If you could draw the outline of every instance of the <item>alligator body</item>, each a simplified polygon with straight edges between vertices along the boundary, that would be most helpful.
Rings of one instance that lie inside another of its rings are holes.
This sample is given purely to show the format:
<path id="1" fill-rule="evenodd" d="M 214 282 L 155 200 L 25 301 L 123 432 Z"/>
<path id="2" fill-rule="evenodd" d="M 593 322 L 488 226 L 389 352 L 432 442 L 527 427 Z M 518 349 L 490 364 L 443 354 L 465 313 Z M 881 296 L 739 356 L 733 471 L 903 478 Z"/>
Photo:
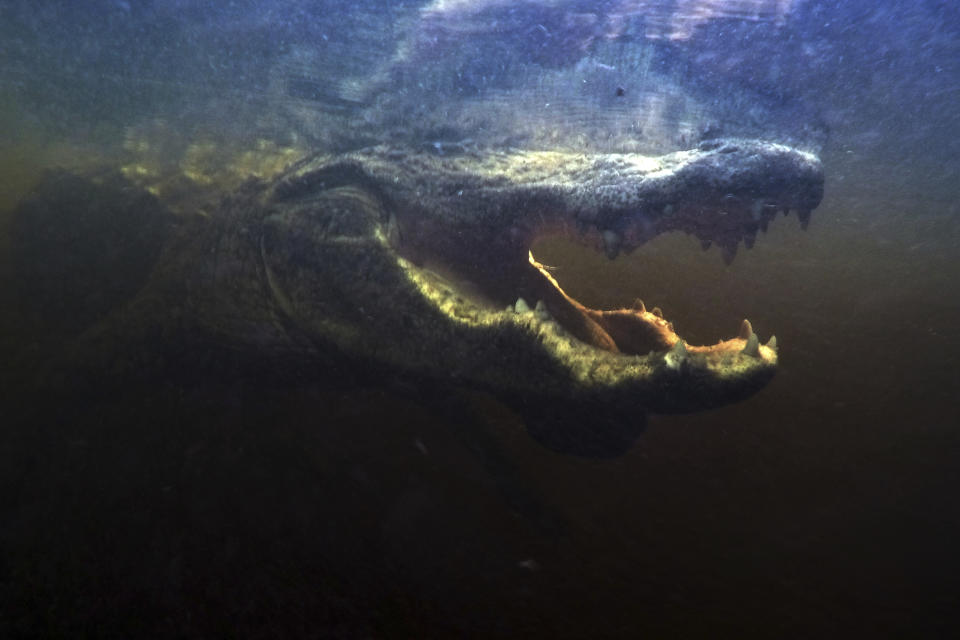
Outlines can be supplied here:
<path id="1" fill-rule="evenodd" d="M 184 370 L 201 371 L 216 359 L 238 358 L 257 363 L 256 368 L 318 379 L 340 376 L 347 370 L 381 371 L 441 390 L 450 383 L 488 391 L 520 412 L 531 435 L 551 448 L 580 455 L 609 456 L 628 450 L 642 429 L 647 412 L 699 411 L 744 399 L 762 388 L 775 373 L 778 358 L 775 338 L 762 344 L 746 320 L 737 336 L 713 345 L 688 345 L 657 309 L 647 310 L 639 300 L 629 309 L 595 310 L 571 298 L 530 251 L 534 240 L 547 234 L 563 234 L 593 245 L 612 258 L 664 232 L 683 231 L 721 247 L 730 259 L 741 241 L 748 246 L 778 212 L 794 211 L 804 224 L 822 196 L 823 176 L 816 155 L 763 141 L 723 139 L 664 156 L 458 149 L 411 150 L 382 146 L 334 156 L 315 156 L 299 162 L 274 180 L 248 182 L 209 215 L 183 226 L 167 240 L 151 274 L 135 295 L 86 329 L 58 360 L 57 369 L 83 381 L 108 377 L 125 381 Z M 38 211 L 65 211 L 53 179 L 21 206 L 20 219 L 37 219 Z M 45 258 L 35 253 L 20 258 L 22 270 Z M 112 209 L 93 197 L 90 212 Z M 102 185 L 100 200 L 115 197 Z"/>

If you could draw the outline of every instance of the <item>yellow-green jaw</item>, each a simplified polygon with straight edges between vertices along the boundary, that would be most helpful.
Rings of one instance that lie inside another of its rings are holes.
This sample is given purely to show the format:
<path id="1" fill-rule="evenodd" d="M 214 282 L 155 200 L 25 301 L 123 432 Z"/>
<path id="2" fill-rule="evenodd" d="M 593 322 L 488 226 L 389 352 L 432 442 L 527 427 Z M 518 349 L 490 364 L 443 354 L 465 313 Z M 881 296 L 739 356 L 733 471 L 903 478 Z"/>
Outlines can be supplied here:
<path id="1" fill-rule="evenodd" d="M 515 330 L 527 336 L 532 349 L 543 351 L 569 378 L 570 391 L 578 392 L 614 393 L 621 396 L 620 400 L 635 404 L 638 410 L 646 409 L 658 412 L 683 412 L 705 409 L 742 399 L 764 386 L 775 373 L 778 357 L 776 339 L 772 338 L 766 345 L 760 344 L 748 321 L 744 321 L 737 336 L 710 346 L 689 346 L 673 330 L 672 325 L 657 314 L 641 309 L 626 309 L 608 313 L 634 314 L 641 321 L 657 327 L 671 346 L 634 354 L 594 346 L 580 339 L 558 321 L 543 300 L 528 304 L 521 297 L 514 306 L 498 310 L 487 308 L 460 294 L 452 284 L 398 256 L 396 260 L 406 279 L 452 325 L 484 335 L 489 331 Z M 511 365 L 510 353 L 500 356 L 505 367 Z M 537 371 L 525 374 L 531 380 L 542 380 Z M 503 372 L 503 378 L 513 378 L 513 373 Z"/>
<path id="2" fill-rule="evenodd" d="M 319 343 L 332 343 L 336 350 L 433 382 L 452 382 L 487 390 L 517 409 L 536 438 L 557 450 L 603 456 L 630 448 L 648 412 L 690 412 L 743 400 L 764 387 L 775 374 L 778 356 L 775 338 L 763 345 L 745 320 L 734 337 L 706 346 L 688 345 L 656 308 L 648 311 L 639 299 L 631 309 L 593 310 L 569 296 L 529 250 L 543 234 L 563 234 L 599 247 L 612 259 L 660 233 L 679 231 L 722 245 L 728 258 L 742 241 L 748 248 L 777 212 L 795 210 L 803 223 L 822 195 L 822 170 L 815 156 L 779 145 L 753 141 L 727 141 L 656 159 L 619 155 L 578 156 L 514 151 L 451 157 L 376 148 L 334 158 L 316 158 L 296 168 L 272 187 L 265 202 L 272 212 L 264 221 L 261 253 L 270 289 L 285 314 Z"/>

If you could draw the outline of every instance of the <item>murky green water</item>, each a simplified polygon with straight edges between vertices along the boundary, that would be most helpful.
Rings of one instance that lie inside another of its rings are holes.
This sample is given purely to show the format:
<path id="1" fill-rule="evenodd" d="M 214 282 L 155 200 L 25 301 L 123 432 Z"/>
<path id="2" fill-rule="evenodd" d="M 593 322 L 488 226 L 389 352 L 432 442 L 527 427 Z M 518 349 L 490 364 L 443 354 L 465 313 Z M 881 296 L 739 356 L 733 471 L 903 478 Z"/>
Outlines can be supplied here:
<path id="1" fill-rule="evenodd" d="M 521 418 L 493 396 L 453 385 L 439 406 L 410 379 L 352 378 L 329 384 L 308 380 L 263 388 L 248 374 L 155 380 L 92 398 L 74 398 L 38 374 L 37 361 L 70 351 L 71 340 L 26 321 L 11 248 L 12 211 L 51 166 L 85 173 L 110 167 L 159 197 L 182 220 L 214 211 L 217 200 L 251 176 L 266 179 L 310 150 L 340 151 L 350 138 L 369 143 L 390 123 L 397 137 L 419 135 L 417 112 L 391 121 L 396 95 L 377 95 L 382 111 L 356 117 L 360 78 L 387 73 L 396 41 L 430 16 L 411 2 L 347 9 L 292 1 L 272 7 L 205 8 L 192 2 L 104 3 L 99 27 L 62 6 L 15 3 L 2 9 L 20 29 L 0 74 L 0 246 L 4 412 L 0 466 L 0 630 L 8 637 L 637 637 L 771 637 L 952 636 L 960 590 L 957 570 L 960 341 L 956 120 L 950 101 L 960 81 L 955 53 L 960 25 L 949 11 L 900 3 L 880 8 L 797 2 L 782 44 L 808 56 L 782 75 L 792 97 L 830 124 L 822 151 L 827 191 L 806 232 L 794 217 L 780 218 L 729 266 L 690 236 L 663 235 L 616 261 L 566 240 L 542 239 L 533 249 L 571 296 L 599 309 L 627 305 L 636 297 L 661 308 L 691 344 L 732 337 L 746 316 L 763 339 L 777 334 L 781 368 L 767 389 L 740 404 L 693 415 L 652 417 L 633 450 L 615 460 L 586 460 L 550 452 L 526 435 Z M 538 17 L 543 3 L 526 2 L 530 14 L 485 37 L 527 37 L 563 29 Z M 717 63 L 708 48 L 685 59 L 740 86 L 753 83 Z M 81 38 L 74 51 L 43 29 L 46 24 Z M 470 58 L 484 59 L 473 31 L 459 35 Z M 290 91 L 271 85 L 272 67 L 297 80 Z M 873 57 L 850 58 L 865 39 L 877 43 Z M 849 35 L 832 22 L 876 30 L 877 36 Z M 418 114 L 426 123 L 445 111 L 441 99 Z M 403 65 L 394 80 L 402 87 L 416 74 Z M 538 60 L 545 77 L 563 65 Z M 623 124 L 603 108 L 599 123 Z M 577 40 L 587 53 L 608 44 Z M 482 80 L 470 79 L 478 95 L 489 96 Z M 509 92 L 490 101 L 509 105 Z"/>

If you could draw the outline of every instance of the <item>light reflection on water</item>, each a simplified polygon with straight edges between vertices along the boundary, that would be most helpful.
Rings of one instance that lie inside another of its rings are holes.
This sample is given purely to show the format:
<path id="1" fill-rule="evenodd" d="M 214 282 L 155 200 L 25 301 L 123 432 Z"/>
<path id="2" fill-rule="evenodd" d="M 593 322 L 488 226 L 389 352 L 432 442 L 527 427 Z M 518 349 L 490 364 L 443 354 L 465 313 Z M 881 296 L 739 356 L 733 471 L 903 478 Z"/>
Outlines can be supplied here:
<path id="1" fill-rule="evenodd" d="M 625 305 L 638 296 L 662 309 L 689 341 L 704 343 L 731 336 L 747 316 L 763 338 L 777 334 L 782 368 L 770 386 L 750 401 L 705 414 L 654 417 L 635 449 L 621 459 L 601 464 L 558 457 L 527 439 L 516 415 L 492 398 L 464 391 L 466 416 L 483 424 L 491 441 L 478 444 L 451 431 L 459 421 L 421 406 L 404 388 L 285 389 L 261 400 L 251 388 L 210 389 L 182 398 L 163 388 L 97 408 L 48 442 L 40 429 L 4 468 L 8 484 L 29 500 L 14 541 L 22 545 L 43 531 L 75 524 L 79 547 L 97 557 L 101 532 L 117 527 L 134 542 L 121 549 L 117 576 L 95 562 L 70 565 L 112 595 L 110 579 L 167 576 L 150 601 L 172 609 L 209 597 L 221 572 L 231 578 L 212 607 L 225 617 L 248 595 L 235 585 L 258 581 L 295 597 L 318 587 L 313 578 L 328 570 L 344 582 L 326 600 L 371 607 L 389 621 L 460 631 L 459 623 L 497 632 L 475 609 L 497 609 L 509 623 L 562 634 L 643 628 L 695 632 L 727 623 L 741 630 L 786 629 L 780 615 L 808 630 L 913 628 L 920 610 L 932 627 L 944 626 L 958 588 L 953 550 L 960 522 L 955 502 L 960 344 L 960 308 L 955 301 L 960 269 L 956 159 L 916 142 L 919 121 L 910 130 L 840 119 L 824 155 L 827 193 L 807 233 L 799 230 L 795 216 L 781 218 L 728 268 L 715 248 L 703 253 L 694 238 L 663 236 L 618 261 L 562 242 L 542 241 L 534 251 L 572 296 L 597 307 Z M 101 124 L 67 135 L 11 105 L 4 105 L 0 130 L 18 133 L 0 151 L 0 268 L 9 281 L 9 210 L 48 167 L 143 166 L 151 185 L 184 166 L 209 179 L 211 193 L 233 186 L 238 173 L 277 170 L 292 142 L 274 139 L 268 149 L 221 126 L 230 114 L 175 114 L 158 127 L 154 119 L 128 126 Z M 2 283 L 3 353 L 22 349 L 10 282 Z M 153 429 L 141 440 L 123 429 L 101 432 L 101 419 L 113 426 L 141 423 Z M 69 579 L 45 595 L 70 601 Z M 479 459 L 492 449 L 511 463 L 498 466 Z M 2 382 L 17 375 L 16 361 L 5 358 Z M 936 121 L 945 140 L 955 137 L 951 120 Z M 259 149 L 263 163 L 238 161 L 248 149 Z M 425 613 L 403 599 L 426 599 L 434 608 Z M 158 558 L 143 562 L 141 549 L 152 541 Z M 156 539 L 136 526 L 159 524 Z"/>

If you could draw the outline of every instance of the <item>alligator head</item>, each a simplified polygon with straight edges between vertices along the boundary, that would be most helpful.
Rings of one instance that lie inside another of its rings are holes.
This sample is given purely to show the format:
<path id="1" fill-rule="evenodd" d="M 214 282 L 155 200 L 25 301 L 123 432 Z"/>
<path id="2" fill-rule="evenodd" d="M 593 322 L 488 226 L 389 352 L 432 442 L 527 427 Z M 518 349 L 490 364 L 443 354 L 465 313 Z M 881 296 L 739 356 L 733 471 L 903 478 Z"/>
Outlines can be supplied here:
<path id="1" fill-rule="evenodd" d="M 201 210 L 200 183 L 233 190 L 199 171 L 210 156 L 249 175 L 263 175 L 211 143 L 186 146 L 171 178 L 147 179 L 152 161 L 129 164 L 127 174 L 170 207 L 183 189 L 181 211 L 205 213 L 168 242 L 165 220 L 135 228 L 138 216 L 108 212 L 153 211 L 155 202 L 123 180 L 113 186 L 50 181 L 57 197 L 36 200 L 50 218 L 25 211 L 16 246 L 28 297 L 46 291 L 61 332 L 84 337 L 64 356 L 92 371 L 144 372 L 144 363 L 131 359 L 126 367 L 102 360 L 180 342 L 151 363 L 205 352 L 210 344 L 226 345 L 231 353 L 281 354 L 269 362 L 298 362 L 297 371 L 359 365 L 357 369 L 393 371 L 432 384 L 452 381 L 489 391 L 518 410 L 533 436 L 553 448 L 581 454 L 611 455 L 630 447 L 649 412 L 695 412 L 746 398 L 769 382 L 778 365 L 775 339 L 762 344 L 746 320 L 733 337 L 708 345 L 688 344 L 663 314 L 638 302 L 628 309 L 591 309 L 572 298 L 530 250 L 540 237 L 557 233 L 588 243 L 613 258 L 665 232 L 682 231 L 719 247 L 730 261 L 741 242 L 749 248 L 778 211 L 794 211 L 804 226 L 822 197 L 823 176 L 815 150 L 826 132 L 784 86 L 765 93 L 752 88 L 756 76 L 776 84 L 778 65 L 738 83 L 715 69 L 696 71 L 712 39 L 694 42 L 698 24 L 729 16 L 709 3 L 672 21 L 643 2 L 482 1 L 428 3 L 398 30 L 395 46 L 368 47 L 370 38 L 358 38 L 357 59 L 337 45 L 306 53 L 294 49 L 272 72 L 260 127 L 280 129 L 265 147 L 312 132 L 307 144 L 330 154 L 310 157 L 271 179 L 249 181 L 219 205 Z M 731 12 L 771 23 L 762 34 L 775 35 L 790 3 L 755 2 Z M 101 242 L 50 241 L 49 229 L 95 232 Z M 85 223 L 98 217 L 128 227 L 114 236 Z M 129 274 L 121 287 L 103 287 L 102 275 Z M 129 144 L 130 153 L 150 153 L 151 144 Z M 59 259 L 80 247 L 90 249 L 73 261 Z M 149 124 L 166 137 L 162 117 Z M 344 64 L 358 73 L 345 78 Z"/>
<path id="2" fill-rule="evenodd" d="M 647 310 L 639 300 L 629 309 L 592 310 L 572 298 L 530 251 L 537 237 L 560 233 L 597 246 L 612 258 L 664 232 L 682 231 L 721 247 L 729 260 L 742 240 L 748 248 L 778 212 L 795 211 L 804 226 L 822 197 L 823 177 L 818 157 L 796 149 L 763 141 L 726 139 L 703 143 L 698 148 L 661 156 L 543 152 L 479 152 L 464 148 L 409 152 L 379 147 L 335 157 L 317 157 L 302 163 L 275 182 L 262 198 L 264 209 L 259 248 L 269 293 L 287 318 L 314 341 L 433 380 L 455 380 L 490 391 L 519 410 L 533 436 L 554 449 L 586 455 L 613 455 L 629 448 L 644 425 L 645 412 L 685 412 L 707 409 L 743 399 L 762 388 L 774 375 L 778 357 L 775 337 L 762 345 L 746 319 L 736 336 L 710 345 L 688 345 L 658 309 Z"/>

